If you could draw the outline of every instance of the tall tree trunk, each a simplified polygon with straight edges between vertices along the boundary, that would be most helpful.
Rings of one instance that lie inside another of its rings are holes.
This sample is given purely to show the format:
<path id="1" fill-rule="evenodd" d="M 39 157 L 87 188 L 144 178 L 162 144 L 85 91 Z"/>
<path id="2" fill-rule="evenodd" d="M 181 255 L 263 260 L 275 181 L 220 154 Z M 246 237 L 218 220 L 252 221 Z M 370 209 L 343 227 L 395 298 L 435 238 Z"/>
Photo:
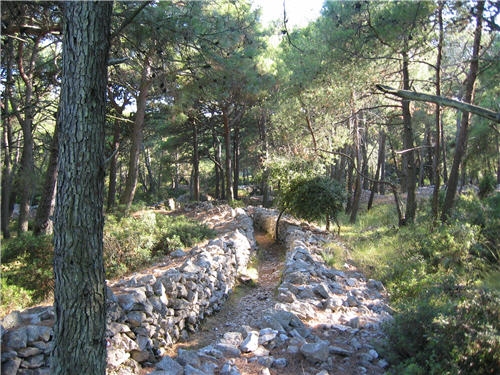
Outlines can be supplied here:
<path id="1" fill-rule="evenodd" d="M 18 69 L 25 86 L 23 96 L 24 118 L 16 111 L 23 135 L 23 142 L 21 158 L 21 164 L 19 170 L 17 189 L 20 197 L 20 209 L 18 221 L 18 235 L 28 231 L 28 222 L 32 197 L 34 190 L 35 173 L 34 166 L 34 156 L 33 151 L 34 147 L 33 130 L 33 123 L 35 114 L 34 101 L 34 85 L 35 63 L 38 53 L 39 39 L 36 38 L 29 61 L 27 66 L 25 66 L 24 55 L 24 42 L 19 43 L 18 54 Z"/>
<path id="2" fill-rule="evenodd" d="M 116 197 L 117 191 L 117 166 L 119 154 L 121 132 L 120 127 L 120 123 L 117 118 L 114 122 L 113 134 L 112 149 L 113 151 L 110 157 L 109 166 L 108 189 L 106 209 L 107 212 L 112 212 L 115 206 Z"/>
<path id="3" fill-rule="evenodd" d="M 151 163 L 151 159 L 150 154 L 147 148 L 143 146 L 144 159 L 147 175 L 146 181 L 149 182 L 149 186 L 147 190 L 148 190 L 150 194 L 156 194 L 157 190 L 157 184 L 156 179 L 154 175 Z"/>
<path id="4" fill-rule="evenodd" d="M 13 171 L 11 157 L 12 145 L 12 132 L 11 115 L 9 112 L 9 105 L 12 94 L 12 87 L 13 79 L 12 75 L 13 61 L 13 53 L 12 38 L 7 38 L 5 44 L 4 52 L 7 61 L 6 66 L 7 78 L 3 97 L 2 116 L 2 143 L 3 165 L 1 177 L 1 221 L 2 234 L 5 239 L 10 238 L 10 234 L 9 225 L 11 213 L 11 199 Z"/>
<path id="5" fill-rule="evenodd" d="M 200 200 L 200 181 L 199 164 L 200 158 L 199 154 L 198 135 L 198 128 L 196 120 L 192 120 L 193 140 L 193 152 L 192 156 L 193 170 L 193 180 L 192 178 L 193 190 L 192 198 L 195 202 Z"/>
<path id="6" fill-rule="evenodd" d="M 443 207 L 441 215 L 441 219 L 444 223 L 449 217 L 454 204 L 459 177 L 460 166 L 465 153 L 468 134 L 469 116 L 469 112 L 463 112 L 460 125 L 453 163 L 451 169 L 449 178 Z M 474 35 L 473 50 L 465 85 L 464 101 L 471 104 L 473 101 L 474 88 L 479 68 L 479 53 L 481 46 L 482 23 L 484 7 L 484 1 L 477 1 L 476 24 Z"/>
<path id="7" fill-rule="evenodd" d="M 375 193 L 378 192 L 379 185 L 377 181 L 384 178 L 380 178 L 380 173 L 382 169 L 385 162 L 385 142 L 386 136 L 385 132 L 382 128 L 379 134 L 379 145 L 378 158 L 376 170 L 374 180 L 375 180 L 372 184 L 371 191 L 367 207 L 367 210 L 371 210 Z"/>
<path id="8" fill-rule="evenodd" d="M 356 222 L 357 214 L 358 213 L 362 187 L 361 184 L 361 175 L 359 172 L 361 168 L 362 159 L 361 150 L 361 139 L 359 126 L 358 121 L 359 119 L 356 113 L 355 107 L 355 98 L 354 93 L 351 96 L 351 109 L 350 126 L 353 133 L 353 150 L 354 158 L 353 162 L 355 166 L 356 171 L 354 183 L 355 184 L 349 221 L 352 224 Z"/>
<path id="9" fill-rule="evenodd" d="M 106 374 L 106 289 L 103 256 L 103 232 L 104 218 L 103 209 L 105 164 L 104 151 L 107 69 L 112 2 L 67 2 L 64 8 L 63 70 L 60 107 L 58 179 L 54 231 L 54 266 L 55 280 L 54 303 L 56 316 L 50 372 L 54 375 L 69 375 L 73 374 L 102 375 Z"/>
<path id="10" fill-rule="evenodd" d="M 258 123 L 259 129 L 259 134 L 262 146 L 261 152 L 259 158 L 259 162 L 260 166 L 263 170 L 261 188 L 263 195 L 263 207 L 271 207 L 271 194 L 269 182 L 270 175 L 270 171 L 267 165 L 268 155 L 268 146 L 267 128 L 268 114 L 266 109 L 263 109 Z"/>
<path id="11" fill-rule="evenodd" d="M 213 136 L 214 159 L 215 173 L 215 195 L 216 199 L 224 199 L 223 195 L 225 190 L 224 187 L 224 177 L 222 165 L 222 148 L 221 143 L 214 129 Z"/>
<path id="12" fill-rule="evenodd" d="M 51 144 L 49 163 L 45 178 L 42 197 L 38 207 L 33 229 L 33 233 L 36 235 L 42 235 L 51 234 L 53 230 L 53 222 L 50 218 L 53 214 L 55 204 L 57 179 L 58 173 L 57 164 L 58 166 L 58 126 L 57 124 L 59 120 L 56 117 L 56 126 Z"/>
<path id="13" fill-rule="evenodd" d="M 2 126 L 3 130 L 2 146 L 3 158 L 3 164 L 1 180 L 1 185 L 2 189 L 1 194 L 1 224 L 3 238 L 7 239 L 10 238 L 10 234 L 9 225 L 11 213 L 10 209 L 11 205 L 10 201 L 12 189 L 12 169 L 10 152 L 12 144 L 12 130 L 9 116 L 5 116 Z"/>
<path id="14" fill-rule="evenodd" d="M 232 167 L 231 154 L 232 156 L 231 147 L 231 135 L 227 110 L 229 109 L 225 108 L 223 111 L 224 136 L 225 156 L 225 199 L 231 204 L 233 197 L 232 173 Z"/>
<path id="15" fill-rule="evenodd" d="M 353 186 L 354 172 L 355 168 L 353 167 L 355 156 L 354 151 L 350 147 L 346 146 L 346 154 L 352 156 L 346 160 L 346 165 L 347 169 L 346 178 L 346 184 L 347 196 L 345 212 L 346 214 L 350 214 L 352 208 L 353 196 L 353 192 L 352 188 Z"/>
<path id="16" fill-rule="evenodd" d="M 150 62 L 147 57 L 142 72 L 139 94 L 136 100 L 137 104 L 137 110 L 132 131 L 131 147 L 128 165 L 128 173 L 125 188 L 120 199 L 120 204 L 125 205 L 126 212 L 128 212 L 133 202 L 137 186 L 139 170 L 139 159 L 143 143 L 143 132 L 145 123 L 146 101 L 153 83 L 151 75 L 152 75 Z"/>
<path id="17" fill-rule="evenodd" d="M 496 136 L 496 140 L 497 158 L 496 172 L 497 174 L 497 185 L 499 185 L 500 183 L 500 138 L 497 132 Z"/>
<path id="18" fill-rule="evenodd" d="M 435 113 L 435 141 L 433 165 L 433 182 L 434 186 L 432 199 L 431 210 L 433 221 L 435 224 L 438 220 L 439 208 L 440 171 L 441 142 L 442 134 L 441 108 L 439 104 L 436 104 Z M 436 63 L 436 95 L 441 96 L 441 76 L 442 54 L 444 36 L 443 15 L 444 1 L 438 1 L 438 24 L 439 28 Z"/>
<path id="19" fill-rule="evenodd" d="M 234 128 L 233 147 L 233 198 L 237 200 L 239 199 L 238 193 L 239 187 L 240 160 L 240 139 L 239 124 L 236 124 Z"/>
<path id="20" fill-rule="evenodd" d="M 410 108 L 410 101 L 403 99 L 402 102 L 403 124 L 404 129 L 403 134 L 403 146 L 404 150 L 403 159 L 403 168 L 406 179 L 407 197 L 405 217 L 405 223 L 413 223 L 415 218 L 416 208 L 416 197 L 415 193 L 416 187 L 416 173 L 414 151 L 414 147 L 412 123 Z M 409 67 L 409 59 L 407 51 L 405 49 L 402 54 L 403 62 L 403 90 L 410 90 Z"/>

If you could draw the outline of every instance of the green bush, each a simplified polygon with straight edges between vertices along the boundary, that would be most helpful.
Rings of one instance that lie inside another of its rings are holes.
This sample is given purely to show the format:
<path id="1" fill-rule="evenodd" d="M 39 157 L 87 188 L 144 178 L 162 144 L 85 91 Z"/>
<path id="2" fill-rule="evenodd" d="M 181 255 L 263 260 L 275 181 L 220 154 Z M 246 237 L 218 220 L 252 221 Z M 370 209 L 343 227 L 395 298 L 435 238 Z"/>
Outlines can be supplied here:
<path id="1" fill-rule="evenodd" d="M 386 325 L 387 341 L 388 346 L 384 354 L 394 365 L 389 373 L 398 374 L 416 373 L 429 374 L 493 374 L 500 366 L 500 295 L 496 292 L 487 291 L 479 289 L 460 290 L 453 299 L 448 293 L 438 292 L 416 300 L 415 304 L 409 304 L 396 315 L 394 320 Z"/>
<path id="2" fill-rule="evenodd" d="M 466 370 L 468 374 L 492 374 L 500 368 L 500 293 L 497 291 L 491 291 L 480 289 L 474 289 L 468 294 L 458 306 L 457 313 L 452 316 L 452 329 L 462 333 L 461 341 L 456 342 L 457 346 L 454 351 L 459 368 Z"/>
<path id="3" fill-rule="evenodd" d="M 168 216 L 150 211 L 143 211 L 142 213 L 132 216 L 121 218 L 109 215 L 106 219 L 104 231 L 104 259 L 107 277 L 115 278 L 149 265 L 155 261 L 156 257 L 164 255 L 177 248 L 190 247 L 206 238 L 212 237 L 215 233 L 205 226 L 195 221 L 190 220 L 183 216 Z"/>
<path id="4" fill-rule="evenodd" d="M 391 365 L 389 374 L 493 374 L 500 366 L 500 282 L 498 262 L 498 244 L 500 201 L 499 194 L 493 194 L 482 200 L 473 194 L 462 194 L 458 200 L 451 221 L 435 228 L 424 220 L 403 228 L 395 228 L 387 225 L 386 210 L 377 207 L 360 217 L 359 223 L 343 230 L 352 250 L 349 254 L 355 264 L 361 267 L 368 277 L 377 278 L 384 283 L 391 298 L 391 304 L 396 312 L 393 321 L 386 325 L 387 342 L 381 352 Z M 488 290 L 485 285 L 498 288 Z"/>
<path id="5" fill-rule="evenodd" d="M 0 298 L 2 302 L 0 309 L 0 317 L 4 317 L 6 315 L 10 312 L 16 310 L 22 310 L 34 304 L 33 299 L 34 290 L 28 290 L 14 284 L 9 284 L 4 275 L 1 280 Z"/>
<path id="6" fill-rule="evenodd" d="M 7 312 L 8 307 L 23 308 L 35 304 L 40 303 L 52 294 L 54 285 L 53 266 L 53 249 L 52 236 L 35 236 L 30 233 L 27 233 L 21 236 L 13 238 L 6 242 L 2 249 L 2 315 Z"/>
<path id="7" fill-rule="evenodd" d="M 280 194 L 279 205 L 282 210 L 286 209 L 293 215 L 301 219 L 313 222 L 316 221 L 326 221 L 328 227 L 329 219 L 333 219 L 337 222 L 338 215 L 342 210 L 345 199 L 345 192 L 343 186 L 328 177 L 319 176 L 307 179 L 300 178 L 291 182 L 287 189 Z"/>
<path id="8" fill-rule="evenodd" d="M 390 371 L 395 374 L 439 374 L 446 373 L 445 369 L 449 368 L 452 363 L 452 356 L 453 342 L 440 340 L 444 330 L 443 318 L 452 313 L 453 307 L 445 296 L 437 294 L 427 296 L 423 299 L 417 299 L 414 304 L 402 305 L 400 310 L 392 322 L 386 324 L 387 343 L 389 350 L 382 352 L 388 360 L 395 365 Z"/>
<path id="9" fill-rule="evenodd" d="M 215 236 L 215 232 L 206 226 L 195 221 L 190 220 L 183 216 L 161 216 L 159 219 L 159 226 L 161 227 L 158 240 L 153 251 L 157 254 L 166 254 L 175 249 L 181 247 L 190 247 L 208 238 L 211 238 Z"/>
<path id="10" fill-rule="evenodd" d="M 476 196 L 472 194 L 467 194 L 461 195 L 457 202 L 453 217 L 456 222 L 465 222 L 477 226 L 479 230 L 476 240 L 472 245 L 470 250 L 472 255 L 480 259 L 488 261 L 490 265 L 500 266 L 500 246 L 498 233 L 500 233 L 500 193 L 490 194 L 486 199 L 481 200 Z"/>
<path id="11" fill-rule="evenodd" d="M 480 180 L 479 183 L 479 196 L 480 198 L 484 198 L 495 190 L 496 186 L 496 179 L 494 175 L 490 173 L 486 173 Z"/>

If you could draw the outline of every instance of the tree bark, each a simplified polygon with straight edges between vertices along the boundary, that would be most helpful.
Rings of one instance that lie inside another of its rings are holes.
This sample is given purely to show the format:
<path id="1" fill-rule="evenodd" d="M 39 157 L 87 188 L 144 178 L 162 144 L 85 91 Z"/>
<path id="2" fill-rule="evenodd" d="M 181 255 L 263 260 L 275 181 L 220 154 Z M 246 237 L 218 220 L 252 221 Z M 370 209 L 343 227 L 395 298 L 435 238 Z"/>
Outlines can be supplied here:
<path id="1" fill-rule="evenodd" d="M 212 134 L 214 154 L 214 158 L 213 158 L 215 170 L 215 199 L 223 199 L 223 195 L 225 190 L 224 187 L 224 177 L 222 165 L 222 149 L 221 143 L 214 129 Z"/>
<path id="2" fill-rule="evenodd" d="M 35 63 L 38 53 L 38 48 L 40 40 L 36 38 L 28 64 L 25 68 L 24 53 L 24 42 L 20 42 L 18 50 L 18 67 L 19 73 L 25 85 L 23 95 L 24 116 L 21 116 L 20 111 L 16 110 L 17 117 L 22 129 L 23 137 L 23 144 L 21 156 L 21 164 L 18 173 L 18 184 L 17 188 L 20 196 L 20 208 L 18 222 L 18 235 L 28 231 L 28 222 L 32 197 L 34 190 L 35 171 L 34 170 L 34 156 L 33 151 L 34 147 L 33 130 L 33 123 L 35 114 L 34 101 L 33 97 L 34 93 L 34 85 Z"/>
<path id="3" fill-rule="evenodd" d="M 353 162 L 355 166 L 356 172 L 354 183 L 355 184 L 349 221 L 352 224 L 356 222 L 357 214 L 358 213 L 362 187 L 361 184 L 361 175 L 363 173 L 361 163 L 362 163 L 361 148 L 361 141 L 360 130 L 358 124 L 359 119 L 356 112 L 355 107 L 355 99 L 354 92 L 351 96 L 351 115 L 350 120 L 351 126 L 351 130 L 353 133 L 353 150 L 354 158 Z M 361 173 L 357 171 L 361 171 Z"/>
<path id="4" fill-rule="evenodd" d="M 441 215 L 441 219 L 443 222 L 447 221 L 451 213 L 455 199 L 459 177 L 459 172 L 461 163 L 466 150 L 466 146 L 468 134 L 469 116 L 469 112 L 463 111 L 462 115 L 458 137 L 452 166 L 450 172 L 445 198 Z M 481 46 L 482 23 L 484 7 L 484 1 L 477 2 L 476 23 L 474 34 L 473 52 L 470 63 L 469 71 L 466 78 L 464 100 L 467 103 L 472 103 L 475 83 L 478 74 L 479 66 L 479 53 Z"/>
<path id="5" fill-rule="evenodd" d="M 58 127 L 57 125 L 58 119 L 56 119 L 56 126 L 51 144 L 49 163 L 45 178 L 42 197 L 38 207 L 33 229 L 33 233 L 36 235 L 45 235 L 53 233 L 53 221 L 50 217 L 53 215 L 56 195 L 56 188 L 58 172 L 57 166 L 58 164 Z"/>
<path id="6" fill-rule="evenodd" d="M 384 177 L 380 178 L 380 174 L 383 168 L 383 164 L 385 163 L 385 142 L 386 136 L 385 131 L 381 129 L 379 136 L 379 145 L 378 158 L 376 170 L 374 178 L 376 181 L 372 182 L 371 191 L 367 207 L 367 210 L 371 210 L 375 193 L 378 192 L 379 185 L 378 180 Z"/>
<path id="7" fill-rule="evenodd" d="M 262 109 L 260 118 L 258 123 L 259 129 L 259 133 L 260 139 L 262 146 L 261 152 L 259 158 L 259 162 L 260 166 L 263 170 L 261 188 L 263 196 L 263 207 L 271 207 L 271 194 L 269 181 L 270 175 L 269 169 L 267 165 L 268 155 L 268 146 L 267 128 L 268 114 L 266 110 Z"/>
<path id="8" fill-rule="evenodd" d="M 192 197 L 194 201 L 200 201 L 200 181 L 199 164 L 200 158 L 199 154 L 198 135 L 198 128 L 196 120 L 192 119 L 193 143 L 193 152 L 192 157 L 193 167 L 193 180 L 192 178 L 193 190 Z"/>
<path id="9" fill-rule="evenodd" d="M 54 230 L 54 265 L 55 279 L 54 302 L 56 318 L 50 372 L 54 375 L 87 374 L 86 375 L 106 374 L 106 290 L 103 257 L 103 231 L 104 219 L 103 210 L 104 188 L 104 136 L 106 101 L 105 97 L 112 2 L 66 2 L 64 9 L 64 20 L 63 65 L 60 109 L 58 178 Z"/>
<path id="10" fill-rule="evenodd" d="M 137 110 L 132 131 L 131 147 L 128 166 L 128 173 L 124 191 L 119 202 L 125 206 L 125 211 L 128 212 L 133 202 L 137 186 L 139 167 L 139 159 L 144 137 L 143 132 L 145 123 L 146 101 L 152 86 L 151 69 L 150 62 L 147 58 L 142 72 L 139 94 L 136 100 L 137 102 Z"/>
<path id="11" fill-rule="evenodd" d="M 106 211 L 110 212 L 114 209 L 117 191 L 117 166 L 119 154 L 120 142 L 120 137 L 121 133 L 119 120 L 115 119 L 114 123 L 113 134 L 113 139 L 112 144 L 113 152 L 110 157 L 109 166 L 109 177 Z"/>
<path id="12" fill-rule="evenodd" d="M 234 128 L 233 147 L 233 198 L 237 200 L 239 199 L 238 191 L 239 189 L 239 184 L 240 162 L 240 139 L 239 124 L 236 124 Z"/>
<path id="13" fill-rule="evenodd" d="M 414 152 L 413 149 L 414 147 L 412 123 L 409 100 L 403 99 L 402 102 L 403 128 L 403 148 L 408 151 L 403 154 L 403 172 L 406 178 L 407 198 L 405 216 L 405 223 L 413 223 L 415 218 L 416 208 L 416 198 L 415 194 L 416 186 L 416 173 Z M 404 90 L 409 90 L 410 86 L 409 71 L 409 58 L 406 50 L 402 52 L 403 64 L 403 86 Z"/>
<path id="14" fill-rule="evenodd" d="M 148 188 L 146 190 L 149 194 L 154 195 L 157 193 L 158 189 L 157 190 L 158 185 L 156 179 L 154 175 L 152 166 L 151 162 L 151 158 L 149 150 L 143 145 L 144 161 L 146 169 L 147 174 L 147 178 L 145 180 L 149 183 L 144 185 Z"/>
<path id="15" fill-rule="evenodd" d="M 12 169 L 10 152 L 12 144 L 12 142 L 10 118 L 4 116 L 3 127 L 2 149 L 3 155 L 3 160 L 4 164 L 2 169 L 1 184 L 2 188 L 1 195 L 1 225 L 3 238 L 7 239 L 10 238 L 9 221 L 10 223 L 11 209 L 10 211 L 11 204 L 10 200 L 12 188 Z"/>
<path id="16" fill-rule="evenodd" d="M 2 142 L 3 164 L 1 179 L 1 224 L 3 238 L 7 239 L 11 237 L 9 227 L 11 212 L 11 202 L 12 182 L 13 172 L 11 155 L 12 147 L 12 132 L 11 115 L 9 112 L 9 105 L 12 94 L 12 84 L 13 48 L 11 38 L 7 38 L 3 53 L 6 55 L 6 72 L 7 76 L 3 99 L 2 114 L 3 121 L 2 124 Z"/>
<path id="17" fill-rule="evenodd" d="M 231 154 L 232 156 L 231 147 L 231 136 L 227 108 L 224 108 L 223 111 L 224 139 L 225 151 L 225 192 L 224 197 L 230 204 L 233 199 L 233 185 L 231 180 L 232 178 L 232 167 Z"/>
<path id="18" fill-rule="evenodd" d="M 440 165 L 442 129 L 441 114 L 441 108 L 439 103 L 436 103 L 435 110 L 435 141 L 433 165 L 433 182 L 434 186 L 431 207 L 433 222 L 436 223 L 438 219 L 439 209 L 439 203 L 440 175 Z M 442 54 L 444 36 L 443 15 L 444 1 L 438 1 L 438 24 L 439 28 L 436 63 L 436 96 L 441 96 L 441 76 Z"/>

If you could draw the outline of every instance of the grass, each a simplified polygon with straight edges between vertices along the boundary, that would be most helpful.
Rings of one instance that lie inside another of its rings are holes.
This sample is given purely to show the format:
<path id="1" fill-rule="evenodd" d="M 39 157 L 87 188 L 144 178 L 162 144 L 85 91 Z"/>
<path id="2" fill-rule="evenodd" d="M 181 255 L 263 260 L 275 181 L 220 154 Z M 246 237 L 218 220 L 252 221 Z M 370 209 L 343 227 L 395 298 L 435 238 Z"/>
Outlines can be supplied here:
<path id="1" fill-rule="evenodd" d="M 500 272 L 497 237 L 499 227 L 498 196 L 483 200 L 468 195 L 459 200 L 453 219 L 448 223 L 432 228 L 424 201 L 415 224 L 399 228 L 393 205 L 383 204 L 361 214 L 356 224 L 348 224 L 348 217 L 342 217 L 341 239 L 346 245 L 333 242 L 326 247 L 323 255 L 327 263 L 338 268 L 347 261 L 355 265 L 367 276 L 383 282 L 389 294 L 391 304 L 395 311 L 394 321 L 386 326 L 387 341 L 380 351 L 391 364 L 390 374 L 481 374 L 494 373 L 500 366 Z"/>

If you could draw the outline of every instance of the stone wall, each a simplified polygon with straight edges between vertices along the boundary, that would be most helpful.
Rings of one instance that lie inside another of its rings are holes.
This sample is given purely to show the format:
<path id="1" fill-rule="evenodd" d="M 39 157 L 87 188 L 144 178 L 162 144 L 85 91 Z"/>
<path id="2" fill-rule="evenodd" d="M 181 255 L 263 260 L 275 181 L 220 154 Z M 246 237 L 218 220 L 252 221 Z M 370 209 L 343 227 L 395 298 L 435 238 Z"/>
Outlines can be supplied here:
<path id="1" fill-rule="evenodd" d="M 391 317 L 381 282 L 366 279 L 354 269 L 346 265 L 345 270 L 337 270 L 327 266 L 321 256 L 324 243 L 335 240 L 330 234 L 285 218 L 281 222 L 277 236 L 286 248 L 286 258 L 274 308 L 261 314 L 261 320 L 255 327 L 243 326 L 237 332 L 225 332 L 221 340 L 198 350 L 179 349 L 175 356 L 166 355 L 167 348 L 180 338 L 185 338 L 196 329 L 203 318 L 218 311 L 245 270 L 255 248 L 253 226 L 274 235 L 277 211 L 250 207 L 245 211 L 240 209 L 231 212 L 230 230 L 203 246 L 195 247 L 188 253 L 176 251 L 170 263 L 178 266 L 170 267 L 162 265 L 111 285 L 108 289 L 108 374 L 124 375 L 141 373 L 141 367 L 154 367 L 153 375 L 240 375 L 235 359 L 244 356 L 246 363 L 258 363 L 260 374 L 270 374 L 270 367 L 284 373 L 299 373 L 293 363 L 299 361 L 301 373 L 326 375 L 333 373 L 382 375 L 389 364 L 375 350 L 374 343 L 383 337 L 381 323 Z M 51 306 L 9 314 L 2 322 L 2 374 L 48 374 L 50 343 L 54 315 Z"/>
<path id="2" fill-rule="evenodd" d="M 107 330 L 108 358 L 108 374 L 119 373 L 128 374 L 138 373 L 141 366 L 153 364 L 164 355 L 166 349 L 173 343 L 197 329 L 201 320 L 219 310 L 231 292 L 239 276 L 244 274 L 255 247 L 252 220 L 243 209 L 231 210 L 231 230 L 202 246 L 193 248 L 187 253 L 176 251 L 172 263 L 180 263 L 175 267 L 161 266 L 146 273 L 138 274 L 109 286 L 107 290 L 108 318 Z M 52 307 L 41 307 L 19 312 L 13 312 L 3 319 L 1 328 L 2 346 L 2 375 L 25 374 L 49 374 L 52 328 L 54 321 L 54 312 Z"/>
<path id="3" fill-rule="evenodd" d="M 312 366 L 310 373 L 325 374 L 333 373 L 358 374 L 383 374 L 389 363 L 378 355 L 374 345 L 384 339 L 382 324 L 392 318 L 383 284 L 379 281 L 367 279 L 352 266 L 346 264 L 343 270 L 331 268 L 323 261 L 322 254 L 325 243 L 337 241 L 332 234 L 285 217 L 279 222 L 278 239 L 284 242 L 286 249 L 286 257 L 282 275 L 282 281 L 278 288 L 277 301 L 274 310 L 279 313 L 287 312 L 298 318 L 303 322 L 312 322 L 317 328 L 314 332 L 310 329 L 297 332 L 284 331 L 289 337 L 285 352 L 301 354 Z M 256 208 L 251 211 L 255 226 L 275 236 L 276 211 Z"/>

